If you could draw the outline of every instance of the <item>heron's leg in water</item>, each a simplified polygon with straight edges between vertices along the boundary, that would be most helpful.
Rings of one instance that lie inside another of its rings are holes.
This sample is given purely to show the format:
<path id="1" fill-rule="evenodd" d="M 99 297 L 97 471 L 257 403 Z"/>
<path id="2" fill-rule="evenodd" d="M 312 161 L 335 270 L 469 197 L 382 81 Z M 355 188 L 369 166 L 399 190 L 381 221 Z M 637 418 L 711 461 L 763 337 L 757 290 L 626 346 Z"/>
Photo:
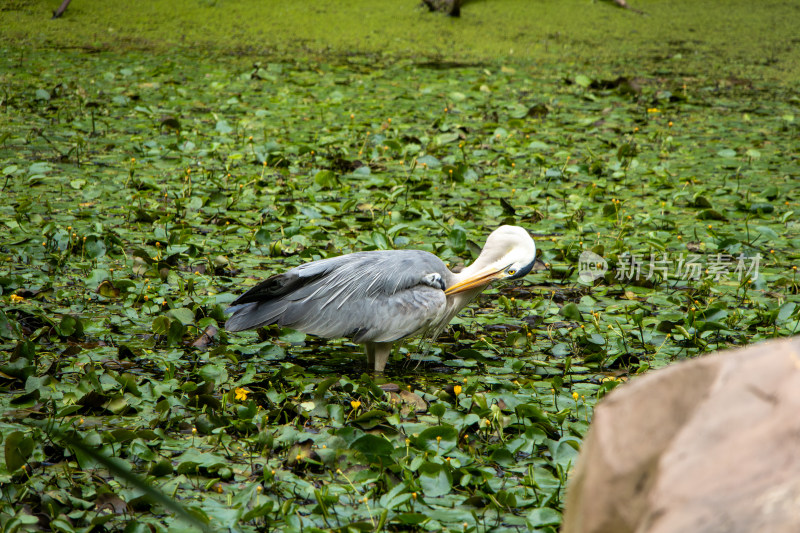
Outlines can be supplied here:
<path id="1" fill-rule="evenodd" d="M 391 354 L 392 343 L 365 343 L 365 350 L 367 357 L 369 367 L 370 366 L 377 372 L 381 372 L 384 370 L 389 358 Z"/>

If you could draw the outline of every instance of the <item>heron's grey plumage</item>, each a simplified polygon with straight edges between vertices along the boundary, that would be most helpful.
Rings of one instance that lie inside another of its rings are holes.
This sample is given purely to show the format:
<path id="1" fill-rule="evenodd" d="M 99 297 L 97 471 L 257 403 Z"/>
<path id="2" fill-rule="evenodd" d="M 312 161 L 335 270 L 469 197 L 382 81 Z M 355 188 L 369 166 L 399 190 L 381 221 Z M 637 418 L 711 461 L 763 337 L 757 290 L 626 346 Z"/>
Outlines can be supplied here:
<path id="1" fill-rule="evenodd" d="M 366 345 L 369 360 L 377 371 L 383 370 L 393 342 L 419 334 L 437 335 L 458 312 L 494 279 L 510 278 L 515 279 L 529 271 L 535 257 L 535 244 L 524 229 L 512 226 L 503 226 L 490 235 L 482 253 L 474 263 L 458 274 L 452 273 L 438 257 L 425 251 L 405 250 L 358 252 L 303 264 L 284 273 L 275 275 L 258 284 L 234 301 L 227 311 L 232 314 L 225 324 L 227 331 L 238 331 L 274 324 L 287 327 L 325 338 L 345 337 Z"/>
<path id="2" fill-rule="evenodd" d="M 355 253 L 305 264 L 263 281 L 236 300 L 228 310 L 233 314 L 226 324 L 228 331 L 238 331 L 271 324 L 289 327 L 325 338 L 348 337 L 359 343 L 376 342 L 391 342 L 420 333 L 436 325 L 444 314 L 446 303 L 444 292 L 450 272 L 439 258 L 427 252 L 415 250 L 393 250 Z"/>

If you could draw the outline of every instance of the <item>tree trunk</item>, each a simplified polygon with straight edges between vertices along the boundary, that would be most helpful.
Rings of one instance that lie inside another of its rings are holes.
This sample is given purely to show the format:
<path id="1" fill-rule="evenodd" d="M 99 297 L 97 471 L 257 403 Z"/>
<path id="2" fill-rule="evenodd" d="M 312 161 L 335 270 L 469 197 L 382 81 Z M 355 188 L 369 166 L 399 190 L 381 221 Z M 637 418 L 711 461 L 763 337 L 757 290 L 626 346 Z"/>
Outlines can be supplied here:
<path id="1" fill-rule="evenodd" d="M 71 0 L 63 0 L 61 4 L 58 9 L 54 12 L 52 17 L 53 19 L 58 18 L 65 12 Z"/>
<path id="2" fill-rule="evenodd" d="M 450 16 L 456 17 L 460 16 L 460 8 L 464 0 L 423 0 L 423 4 L 427 6 L 430 11 L 437 11 L 445 13 Z"/>

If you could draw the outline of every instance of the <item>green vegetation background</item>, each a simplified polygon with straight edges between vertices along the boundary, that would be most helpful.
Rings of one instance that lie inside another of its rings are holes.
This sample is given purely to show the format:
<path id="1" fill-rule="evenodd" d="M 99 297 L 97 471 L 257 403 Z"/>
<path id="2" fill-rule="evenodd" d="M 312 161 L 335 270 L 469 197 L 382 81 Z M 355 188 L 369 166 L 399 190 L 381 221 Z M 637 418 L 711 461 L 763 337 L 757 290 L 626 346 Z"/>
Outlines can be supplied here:
<path id="1" fill-rule="evenodd" d="M 290 57 L 343 56 L 358 54 L 397 57 L 490 61 L 519 59 L 539 64 L 572 63 L 600 70 L 640 68 L 644 71 L 662 70 L 683 75 L 707 75 L 716 72 L 753 79 L 767 79 L 795 83 L 800 75 L 800 60 L 796 51 L 799 44 L 795 25 L 800 9 L 794 2 L 710 1 L 636 1 L 644 16 L 612 7 L 609 3 L 595 0 L 485 0 L 468 2 L 460 18 L 433 17 L 413 1 L 354 0 L 347 2 L 248 1 L 158 0 L 139 5 L 121 1 L 74 1 L 61 21 L 49 21 L 54 2 L 9 0 L 0 14 L 3 41 L 26 47 L 48 46 L 80 49 L 151 50 L 166 54 L 181 50 Z"/>
<path id="2" fill-rule="evenodd" d="M 691 356 L 800 332 L 798 198 L 798 3 L 634 1 L 641 14 L 594 1 L 468 1 L 459 20 L 429 13 L 412 2 L 73 1 L 63 18 L 50 20 L 57 1 L 11 0 L 0 5 L 0 360 L 1 528 L 5 531 L 195 531 L 190 514 L 213 530 L 252 531 L 555 531 L 561 520 L 564 489 L 597 400 L 628 378 Z M 359 348 L 343 340 L 327 342 L 279 328 L 233 335 L 220 331 L 226 304 L 257 280 L 302 262 L 358 249 L 427 248 L 454 266 L 475 257 L 486 234 L 500 223 L 520 224 L 534 233 L 544 265 L 521 282 L 488 290 L 436 343 L 399 347 L 385 376 L 366 375 Z M 608 261 L 609 273 L 593 282 L 578 279 L 579 256 L 590 249 Z M 643 258 L 640 280 L 624 277 L 626 253 Z M 697 266 L 696 276 L 679 276 L 688 262 Z"/>

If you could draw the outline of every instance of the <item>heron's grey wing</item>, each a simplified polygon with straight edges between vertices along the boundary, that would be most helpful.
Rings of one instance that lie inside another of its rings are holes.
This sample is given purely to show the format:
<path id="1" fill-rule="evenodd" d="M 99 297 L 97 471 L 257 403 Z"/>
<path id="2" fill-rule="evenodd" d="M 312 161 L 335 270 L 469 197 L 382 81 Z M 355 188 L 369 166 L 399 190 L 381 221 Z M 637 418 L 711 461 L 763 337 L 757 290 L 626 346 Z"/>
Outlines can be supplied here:
<path id="1" fill-rule="evenodd" d="M 236 331 L 271 324 L 277 324 L 327 338 L 349 337 L 358 342 L 389 342 L 409 336 L 438 324 L 445 313 L 446 299 L 443 290 L 450 275 L 444 264 L 435 255 L 422 251 L 389 251 L 361 252 L 309 263 L 268 279 L 256 286 L 236 300 L 228 310 L 233 313 L 226 325 L 227 330 Z"/>
<path id="2" fill-rule="evenodd" d="M 276 323 L 278 319 L 291 303 L 292 293 L 313 285 L 327 274 L 336 270 L 347 256 L 340 256 L 333 258 L 311 262 L 292 269 L 282 274 L 274 275 L 256 285 L 238 298 L 226 309 L 226 313 L 232 313 L 231 317 L 226 321 L 225 328 L 230 331 L 239 331 Z"/>

